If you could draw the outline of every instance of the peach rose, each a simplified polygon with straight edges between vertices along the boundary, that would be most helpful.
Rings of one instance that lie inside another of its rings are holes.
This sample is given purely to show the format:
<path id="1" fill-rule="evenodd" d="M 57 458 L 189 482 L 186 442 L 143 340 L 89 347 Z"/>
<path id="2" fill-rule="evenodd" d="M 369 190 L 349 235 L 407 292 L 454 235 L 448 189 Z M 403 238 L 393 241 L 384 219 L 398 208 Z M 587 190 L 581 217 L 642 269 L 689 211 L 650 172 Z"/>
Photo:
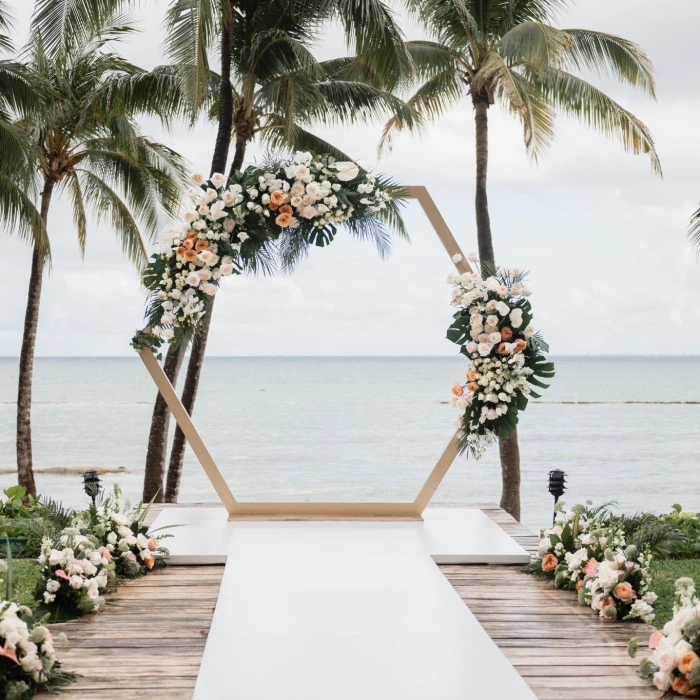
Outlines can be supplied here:
<path id="1" fill-rule="evenodd" d="M 158 547 L 157 541 L 155 537 L 151 536 L 148 541 L 148 549 L 151 551 L 156 551 Z"/>
<path id="2" fill-rule="evenodd" d="M 186 250 L 183 256 L 186 261 L 190 262 L 194 262 L 197 258 L 197 254 L 194 250 L 188 249 L 190 250 Z"/>
<path id="3" fill-rule="evenodd" d="M 187 239 L 183 242 L 183 246 L 187 249 L 192 249 L 194 246 L 194 240 L 192 239 Z"/>
<path id="4" fill-rule="evenodd" d="M 456 396 L 462 396 L 464 392 L 463 388 L 460 384 L 456 383 L 455 383 L 451 389 L 452 393 Z"/>
<path id="5" fill-rule="evenodd" d="M 149 570 L 153 568 L 155 563 L 155 559 L 154 557 L 150 557 L 150 558 L 144 560 L 144 563 Z"/>
<path id="6" fill-rule="evenodd" d="M 630 603 L 636 598 L 636 594 L 632 587 L 629 583 L 625 582 L 621 582 L 616 585 L 613 591 L 614 596 L 622 602 L 625 603 Z"/>
<path id="7" fill-rule="evenodd" d="M 472 382 L 477 380 L 479 376 L 477 372 L 473 370 L 469 370 L 466 374 L 467 379 Z"/>
<path id="8" fill-rule="evenodd" d="M 558 564 L 558 560 L 554 554 L 548 553 L 542 561 L 542 570 L 546 572 L 553 572 L 557 568 Z"/>
<path id="9" fill-rule="evenodd" d="M 675 678 L 672 683 L 672 688 L 677 694 L 688 696 L 698 696 L 698 689 L 693 687 L 684 675 L 680 675 Z"/>
<path id="10" fill-rule="evenodd" d="M 205 240 L 198 240 L 195 245 L 195 250 L 198 251 L 202 251 L 207 249 L 208 247 L 208 242 Z"/>
<path id="11" fill-rule="evenodd" d="M 520 352 L 524 351 L 527 347 L 527 343 L 525 340 L 521 339 L 517 339 L 514 344 L 515 346 L 515 352 Z"/>
<path id="12" fill-rule="evenodd" d="M 505 342 L 501 342 L 503 343 L 500 343 L 497 349 L 498 354 L 504 355 L 508 355 L 509 351 L 507 347 Z"/>
<path id="13" fill-rule="evenodd" d="M 576 584 L 575 590 L 578 591 L 580 591 L 583 586 L 584 582 L 581 578 Z"/>
<path id="14" fill-rule="evenodd" d="M 287 194 L 279 190 L 272 193 L 270 197 L 270 204 L 276 206 L 274 207 L 279 207 L 280 205 L 285 204 L 288 200 Z"/>
<path id="15" fill-rule="evenodd" d="M 271 201 L 268 205 L 269 210 L 274 211 L 278 209 L 279 207 L 279 205 L 275 204 Z"/>
<path id="16" fill-rule="evenodd" d="M 276 217 L 275 222 L 277 225 L 283 228 L 288 227 L 291 223 L 293 218 L 290 214 L 286 213 L 281 213 Z"/>
<path id="17" fill-rule="evenodd" d="M 279 207 L 279 212 L 282 214 L 288 214 L 292 215 L 293 211 L 292 207 L 288 204 L 283 205 Z"/>
<path id="18" fill-rule="evenodd" d="M 681 673 L 685 675 L 689 673 L 691 667 L 695 662 L 700 661 L 698 655 L 691 651 L 682 655 L 679 661 L 678 668 Z"/>
<path id="19" fill-rule="evenodd" d="M 467 385 L 467 389 L 471 392 L 474 392 L 478 390 L 479 386 L 480 385 L 476 382 L 471 382 Z"/>
<path id="20" fill-rule="evenodd" d="M 612 596 L 608 596 L 607 598 L 601 599 L 599 608 L 602 615 L 605 608 L 611 606 L 616 609 L 617 607 L 614 600 Z"/>
<path id="21" fill-rule="evenodd" d="M 511 340 L 513 336 L 513 332 L 511 328 L 507 326 L 505 326 L 500 329 L 501 336 L 503 341 L 507 342 Z"/>
<path id="22" fill-rule="evenodd" d="M 177 248 L 176 253 L 177 256 L 183 257 L 187 249 L 182 246 L 181 246 Z"/>
<path id="23" fill-rule="evenodd" d="M 191 231 L 187 233 L 186 238 L 192 240 L 192 239 L 196 239 L 198 235 L 196 231 Z"/>

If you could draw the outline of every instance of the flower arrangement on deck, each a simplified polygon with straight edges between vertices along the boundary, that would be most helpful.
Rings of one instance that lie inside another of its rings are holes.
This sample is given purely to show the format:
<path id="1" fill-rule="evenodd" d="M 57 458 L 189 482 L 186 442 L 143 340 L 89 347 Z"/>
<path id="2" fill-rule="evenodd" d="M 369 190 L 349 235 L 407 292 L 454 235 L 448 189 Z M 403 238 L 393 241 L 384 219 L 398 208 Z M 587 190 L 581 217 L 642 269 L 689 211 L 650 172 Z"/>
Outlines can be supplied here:
<path id="1" fill-rule="evenodd" d="M 114 580 L 114 566 L 111 562 L 111 553 L 104 547 L 96 547 L 94 541 L 81 534 L 77 528 L 66 528 L 57 543 L 45 537 L 38 561 L 42 566 L 41 577 L 38 587 L 38 595 L 53 618 L 57 619 L 99 611 L 105 605 L 103 595 Z"/>
<path id="2" fill-rule="evenodd" d="M 637 673 L 640 677 L 653 683 L 657 689 L 668 695 L 678 695 L 690 697 L 700 697 L 700 600 L 696 597 L 694 582 L 689 578 L 680 578 L 675 583 L 675 593 L 674 616 L 662 629 L 654 632 L 649 639 L 650 656 L 641 659 Z M 638 639 L 633 639 L 630 644 L 630 654 L 634 657 L 638 648 Z"/>
<path id="3" fill-rule="evenodd" d="M 542 336 L 532 325 L 532 309 L 529 301 L 530 289 L 523 283 L 527 273 L 517 268 L 499 268 L 484 279 L 480 273 L 476 254 L 471 254 L 468 259 L 477 266 L 477 272 L 449 275 L 447 281 L 452 287 L 452 305 L 459 308 L 447 333 L 447 339 L 462 346 L 460 351 L 471 360 L 465 382 L 453 384 L 451 403 L 461 411 L 454 424 L 461 429 L 460 438 L 462 447 L 478 459 L 496 438 L 509 438 L 516 429 L 519 411 L 525 410 L 529 397 L 540 398 L 530 385 L 542 388 L 549 387 L 540 379 L 554 377 L 554 365 L 543 356 L 549 349 Z"/>
<path id="4" fill-rule="evenodd" d="M 88 510 L 79 512 L 74 519 L 74 525 L 78 528 L 110 556 L 117 576 L 132 578 L 142 575 L 155 567 L 165 563 L 169 551 L 160 542 L 170 535 L 150 533 L 145 521 L 151 506 L 140 503 L 133 508 L 128 500 L 122 502 L 120 488 L 115 484 L 111 495 L 105 498 L 97 505 L 92 505 Z"/>
<path id="5" fill-rule="evenodd" d="M 193 334 L 217 291 L 221 279 L 271 262 L 274 251 L 291 260 L 310 245 L 326 246 L 335 238 L 338 225 L 345 225 L 358 232 L 379 225 L 381 220 L 398 220 L 395 198 L 399 192 L 395 185 L 362 169 L 355 162 L 335 160 L 332 156 L 298 152 L 290 159 L 251 167 L 229 178 L 217 172 L 208 179 L 200 174 L 192 175 L 189 193 L 191 207 L 184 213 L 182 223 L 169 227 L 161 236 L 161 252 L 154 256 L 142 278 L 150 294 L 146 330 L 137 332 L 131 344 L 137 350 L 146 347 L 156 350 L 164 340 L 177 346 Z"/>
<path id="6" fill-rule="evenodd" d="M 48 629 L 37 621 L 29 608 L 6 600 L 0 600 L 0 697 L 9 700 L 25 700 L 32 697 L 41 690 L 52 690 L 71 681 L 75 675 L 62 672 L 56 658 L 52 636 Z M 64 643 L 65 635 L 61 635 L 58 641 Z"/>
<path id="7" fill-rule="evenodd" d="M 650 623 L 654 618 L 653 606 L 658 596 L 649 590 L 651 554 L 646 548 L 640 548 L 628 542 L 622 529 L 606 522 L 605 517 L 583 506 L 578 506 L 566 513 L 559 512 L 554 527 L 541 530 L 537 555 L 526 571 L 553 579 L 555 588 L 576 590 L 580 605 L 588 606 L 605 620 L 640 620 Z"/>

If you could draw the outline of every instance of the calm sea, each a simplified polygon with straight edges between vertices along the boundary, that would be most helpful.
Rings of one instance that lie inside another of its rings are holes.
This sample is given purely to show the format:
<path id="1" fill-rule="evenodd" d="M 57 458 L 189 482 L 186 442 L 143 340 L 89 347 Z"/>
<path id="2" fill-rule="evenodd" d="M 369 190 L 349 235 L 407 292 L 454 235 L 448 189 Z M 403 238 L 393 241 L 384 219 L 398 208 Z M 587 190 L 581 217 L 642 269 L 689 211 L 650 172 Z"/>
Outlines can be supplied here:
<path id="1" fill-rule="evenodd" d="M 205 365 L 194 421 L 237 498 L 252 500 L 412 500 L 452 434 L 454 411 L 446 403 L 452 383 L 462 377 L 466 363 L 460 358 L 208 358 Z M 700 511 L 700 357 L 569 357 L 556 360 L 557 376 L 541 402 L 532 404 L 522 417 L 520 431 L 523 472 L 523 521 L 536 528 L 548 522 L 553 502 L 547 491 L 547 472 L 558 467 L 568 475 L 567 502 L 617 500 L 623 509 L 668 509 L 675 502 Z M 132 473 L 103 477 L 107 482 L 117 478 L 127 495 L 137 500 L 141 489 L 146 442 L 155 389 L 139 358 L 39 358 L 35 366 L 33 415 L 35 467 L 126 467 Z M 478 462 L 460 457 L 436 494 L 436 502 L 499 501 L 500 477 L 497 449 Z M 0 469 L 15 467 L 14 439 L 17 359 L 0 357 Z M 192 452 L 187 455 L 180 496 L 181 501 L 209 501 L 217 498 Z M 38 475 L 40 490 L 74 505 L 83 500 L 79 475 Z M 13 474 L 0 474 L 0 485 L 5 487 L 15 482 Z"/>

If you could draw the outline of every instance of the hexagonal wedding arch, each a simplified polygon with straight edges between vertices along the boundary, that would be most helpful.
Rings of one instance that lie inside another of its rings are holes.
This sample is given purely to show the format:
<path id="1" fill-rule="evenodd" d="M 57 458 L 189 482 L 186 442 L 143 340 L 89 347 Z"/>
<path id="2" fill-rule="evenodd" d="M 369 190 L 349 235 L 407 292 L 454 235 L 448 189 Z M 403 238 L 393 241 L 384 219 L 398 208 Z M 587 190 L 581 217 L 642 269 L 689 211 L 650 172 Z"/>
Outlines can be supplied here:
<path id="1" fill-rule="evenodd" d="M 150 349 L 145 348 L 140 351 L 141 357 L 171 412 L 184 434 L 229 515 L 229 520 L 356 520 L 421 521 L 423 512 L 458 454 L 459 449 L 458 430 L 454 434 L 413 502 L 240 502 L 234 496 L 161 366 Z M 407 198 L 416 199 L 423 209 L 442 244 L 460 273 L 472 271 L 457 243 L 429 193 L 424 186 L 405 187 Z"/>

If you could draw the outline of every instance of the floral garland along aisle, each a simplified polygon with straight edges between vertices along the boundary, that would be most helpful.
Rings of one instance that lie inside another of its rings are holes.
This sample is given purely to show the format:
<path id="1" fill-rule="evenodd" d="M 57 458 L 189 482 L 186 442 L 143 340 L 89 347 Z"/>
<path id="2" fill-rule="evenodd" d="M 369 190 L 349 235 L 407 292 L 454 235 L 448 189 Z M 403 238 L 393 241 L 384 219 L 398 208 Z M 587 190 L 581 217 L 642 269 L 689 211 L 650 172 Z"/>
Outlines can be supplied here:
<path id="1" fill-rule="evenodd" d="M 472 253 L 467 257 L 478 271 L 448 276 L 447 281 L 452 287 L 452 305 L 459 308 L 447 333 L 447 338 L 461 347 L 460 352 L 471 360 L 465 383 L 453 384 L 451 403 L 462 412 L 454 424 L 461 429 L 460 440 L 463 449 L 478 459 L 497 438 L 506 439 L 512 435 L 518 423 L 518 413 L 526 408 L 529 397 L 540 398 L 530 387 L 548 388 L 540 379 L 554 377 L 554 365 L 543 356 L 549 349 L 541 334 L 532 327 L 532 310 L 529 300 L 530 290 L 524 283 L 527 273 L 517 268 L 499 268 L 484 279 L 480 273 L 477 256 Z M 462 262 L 461 254 L 453 257 L 455 263 Z"/>
<path id="2" fill-rule="evenodd" d="M 188 191 L 192 206 L 184 214 L 182 223 L 168 227 L 161 237 L 161 253 L 154 255 L 143 276 L 144 283 L 150 294 L 146 330 L 136 332 L 131 344 L 137 351 L 145 347 L 155 350 L 165 341 L 177 347 L 193 335 L 223 277 L 242 273 L 247 266 L 253 269 L 263 260 L 269 260 L 274 245 L 284 249 L 302 251 L 311 244 L 325 246 L 334 239 L 340 223 L 361 234 L 364 227 L 381 226 L 383 222 L 395 223 L 399 220 L 397 207 L 400 191 L 396 185 L 364 170 L 352 161 L 337 161 L 331 156 L 298 151 L 292 159 L 250 167 L 230 178 L 215 172 L 208 181 L 202 174 L 191 175 L 192 188 Z"/>

